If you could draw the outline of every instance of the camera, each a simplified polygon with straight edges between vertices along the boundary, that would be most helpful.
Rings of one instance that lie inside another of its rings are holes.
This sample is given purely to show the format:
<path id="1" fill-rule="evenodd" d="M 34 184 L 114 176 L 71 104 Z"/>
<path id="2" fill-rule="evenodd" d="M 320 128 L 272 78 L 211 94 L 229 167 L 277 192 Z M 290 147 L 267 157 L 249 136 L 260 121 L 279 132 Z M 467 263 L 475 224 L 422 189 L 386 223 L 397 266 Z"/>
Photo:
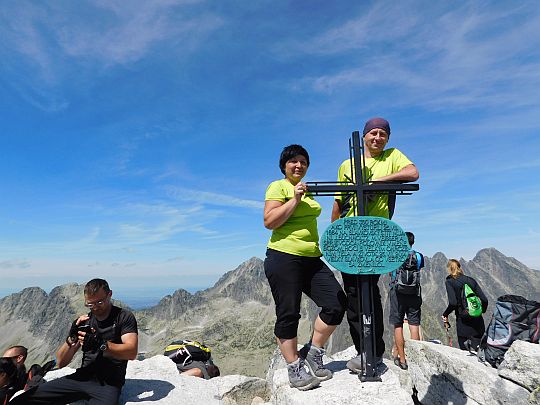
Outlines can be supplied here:
<path id="1" fill-rule="evenodd" d="M 84 325 L 79 325 L 77 329 L 78 329 L 79 332 L 85 332 L 87 333 L 91 331 L 91 329 L 90 325 L 86 324 L 82 324 Z"/>

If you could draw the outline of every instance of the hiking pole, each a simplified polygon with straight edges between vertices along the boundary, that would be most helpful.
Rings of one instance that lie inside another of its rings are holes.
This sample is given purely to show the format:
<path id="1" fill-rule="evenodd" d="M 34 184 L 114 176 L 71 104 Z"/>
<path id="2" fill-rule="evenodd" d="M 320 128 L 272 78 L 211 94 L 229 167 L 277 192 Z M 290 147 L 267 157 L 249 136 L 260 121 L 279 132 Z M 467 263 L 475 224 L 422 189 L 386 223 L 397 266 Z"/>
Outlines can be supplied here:
<path id="1" fill-rule="evenodd" d="M 450 325 L 449 321 L 444 321 L 444 325 L 448 342 L 448 345 L 451 347 L 453 347 L 451 334 L 450 333 L 450 329 L 451 325 Z"/>

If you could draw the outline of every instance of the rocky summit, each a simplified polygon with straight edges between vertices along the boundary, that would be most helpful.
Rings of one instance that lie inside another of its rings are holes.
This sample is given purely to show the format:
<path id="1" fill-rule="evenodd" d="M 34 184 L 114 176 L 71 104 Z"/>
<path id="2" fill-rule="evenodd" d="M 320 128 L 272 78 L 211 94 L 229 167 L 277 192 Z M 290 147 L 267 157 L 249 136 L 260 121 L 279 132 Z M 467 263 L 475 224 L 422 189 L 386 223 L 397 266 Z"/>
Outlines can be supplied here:
<path id="1" fill-rule="evenodd" d="M 367 404 L 390 405 L 405 404 L 426 405 L 489 405 L 496 404 L 527 405 L 540 404 L 540 345 L 515 341 L 498 370 L 479 362 L 476 357 L 464 351 L 428 342 L 407 341 L 408 371 L 402 370 L 389 361 L 384 361 L 388 369 L 382 376 L 382 382 L 360 382 L 357 376 L 345 368 L 346 361 L 356 354 L 353 347 L 323 359 L 326 366 L 334 372 L 334 377 L 311 391 L 300 391 L 289 386 L 284 360 L 276 349 L 268 364 L 266 379 L 240 375 L 230 375 L 209 380 L 179 375 L 173 362 L 165 356 L 159 355 L 140 361 L 129 361 L 127 371 L 127 377 L 119 405 L 133 405 L 147 402 L 158 405 L 250 405 L 261 404 L 318 405 Z M 75 372 L 70 367 L 47 373 L 46 379 L 51 380 Z M 83 400 L 73 405 L 86 405 Z"/>

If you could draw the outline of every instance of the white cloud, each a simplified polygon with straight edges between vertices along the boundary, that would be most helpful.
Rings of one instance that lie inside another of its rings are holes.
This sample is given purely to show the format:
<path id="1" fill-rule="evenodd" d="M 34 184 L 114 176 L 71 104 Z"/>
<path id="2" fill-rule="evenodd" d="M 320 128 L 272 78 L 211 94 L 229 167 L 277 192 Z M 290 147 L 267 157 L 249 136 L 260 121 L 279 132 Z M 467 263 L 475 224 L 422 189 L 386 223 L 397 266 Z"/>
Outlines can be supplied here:
<path id="1" fill-rule="evenodd" d="M 15 270 L 26 269 L 30 267 L 32 265 L 30 261 L 26 260 L 6 260 L 0 262 L 0 269 Z"/>
<path id="2" fill-rule="evenodd" d="M 293 57 L 317 56 L 323 58 L 336 54 L 349 55 L 349 63 L 340 65 L 335 71 L 302 79 L 301 83 L 317 92 L 336 93 L 355 91 L 359 94 L 368 94 L 369 102 L 388 106 L 401 107 L 420 105 L 433 110 L 490 107 L 510 109 L 537 106 L 539 99 L 537 89 L 540 84 L 540 65 L 537 61 L 540 47 L 540 13 L 515 7 L 510 10 L 495 10 L 477 7 L 469 3 L 445 13 L 442 3 L 435 3 L 423 10 L 422 17 L 409 4 L 377 2 L 371 10 L 362 10 L 362 15 L 301 44 L 289 44 L 296 52 Z M 510 15 L 521 22 L 517 24 L 506 21 Z M 378 98 L 378 89 L 384 89 L 384 99 Z"/>
<path id="3" fill-rule="evenodd" d="M 168 186 L 165 188 L 169 197 L 182 201 L 190 201 L 212 205 L 235 207 L 248 208 L 260 210 L 264 207 L 264 203 L 257 200 L 242 199 L 224 194 L 203 191 L 184 188 L 182 187 Z"/>
<path id="4" fill-rule="evenodd" d="M 0 3 L 0 36 L 2 40 L 0 47 L 0 70 L 5 77 L 9 77 L 9 83 L 27 102 L 45 111 L 54 112 L 67 108 L 70 103 L 64 90 L 74 79 L 81 86 L 89 86 L 86 79 L 97 80 L 90 72 L 102 73 L 103 69 L 133 63 L 146 57 L 158 44 L 164 44 L 184 58 L 203 44 L 208 35 L 221 27 L 224 23 L 222 18 L 209 12 L 195 12 L 189 8 L 199 1 L 103 1 L 99 0 L 79 3 L 41 3 L 22 1 Z"/>

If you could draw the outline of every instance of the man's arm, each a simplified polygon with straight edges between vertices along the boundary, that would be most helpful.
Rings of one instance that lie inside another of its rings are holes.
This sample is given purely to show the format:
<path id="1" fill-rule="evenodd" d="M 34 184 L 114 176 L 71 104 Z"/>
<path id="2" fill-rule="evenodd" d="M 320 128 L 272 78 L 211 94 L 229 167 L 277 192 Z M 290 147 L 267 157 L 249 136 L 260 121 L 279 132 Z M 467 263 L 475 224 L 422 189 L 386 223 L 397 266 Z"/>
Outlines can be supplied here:
<path id="1" fill-rule="evenodd" d="M 121 336 L 122 343 L 117 343 L 107 342 L 108 349 L 104 352 L 104 356 L 108 357 L 112 357 L 119 360 L 134 360 L 137 358 L 138 350 L 138 333 L 127 333 Z"/>
<path id="2" fill-rule="evenodd" d="M 409 164 L 397 172 L 378 178 L 371 180 L 378 181 L 395 181 L 412 182 L 418 180 L 419 176 L 419 172 L 414 164 Z"/>
<path id="3" fill-rule="evenodd" d="M 68 365 L 72 360 L 75 354 L 81 346 L 81 341 L 76 339 L 72 341 L 72 328 L 77 326 L 89 319 L 88 315 L 81 315 L 70 328 L 70 332 L 68 337 L 61 347 L 57 350 L 56 355 L 56 360 L 58 368 L 62 368 Z M 78 332 L 79 340 L 81 335 Z M 70 342 L 68 345 L 68 341 Z"/>
<path id="4" fill-rule="evenodd" d="M 68 345 L 68 343 L 64 342 L 61 347 L 57 350 L 56 355 L 56 360 L 58 368 L 62 368 L 68 365 L 72 360 L 75 354 L 79 349 L 81 345 L 78 341 L 72 345 Z"/>
<path id="5" fill-rule="evenodd" d="M 338 200 L 334 200 L 334 202 L 331 215 L 331 222 L 333 222 L 339 219 L 341 214 L 341 202 Z"/>

